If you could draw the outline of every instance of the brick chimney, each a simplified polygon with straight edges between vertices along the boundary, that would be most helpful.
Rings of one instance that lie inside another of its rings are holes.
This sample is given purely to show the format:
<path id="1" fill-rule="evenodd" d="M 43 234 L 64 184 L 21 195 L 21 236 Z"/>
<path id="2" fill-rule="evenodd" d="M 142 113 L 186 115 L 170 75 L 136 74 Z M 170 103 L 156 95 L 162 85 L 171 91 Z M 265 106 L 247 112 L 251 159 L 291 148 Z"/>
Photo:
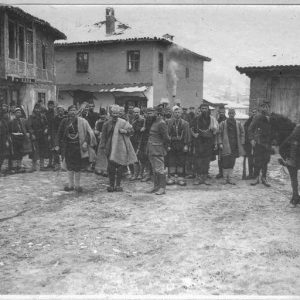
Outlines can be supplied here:
<path id="1" fill-rule="evenodd" d="M 114 9 L 111 7 L 107 7 L 106 10 L 106 35 L 110 35 L 114 34 L 115 30 L 115 22 L 116 20 L 114 16 Z"/>

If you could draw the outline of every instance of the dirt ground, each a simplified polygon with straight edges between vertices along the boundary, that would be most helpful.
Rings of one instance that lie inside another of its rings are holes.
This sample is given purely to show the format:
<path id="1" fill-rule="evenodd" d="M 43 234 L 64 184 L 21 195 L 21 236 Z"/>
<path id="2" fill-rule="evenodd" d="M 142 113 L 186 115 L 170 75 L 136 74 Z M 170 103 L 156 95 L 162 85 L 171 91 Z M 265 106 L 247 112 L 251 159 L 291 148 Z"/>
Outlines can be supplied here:
<path id="1" fill-rule="evenodd" d="M 252 188 L 247 181 L 241 181 L 241 159 L 235 171 L 236 186 L 221 185 L 221 180 L 212 179 L 213 186 L 192 186 L 190 182 L 187 187 L 181 188 L 174 186 L 168 187 L 167 194 L 162 196 L 149 195 L 142 191 L 151 184 L 124 182 L 125 193 L 106 193 L 107 178 L 84 172 L 82 182 L 85 192 L 79 195 L 63 192 L 62 188 L 67 179 L 66 172 L 57 173 L 52 171 L 13 175 L 0 179 L 0 221 L 1 225 L 0 252 L 0 294 L 191 294 L 214 294 L 300 295 L 300 207 L 293 208 L 289 204 L 291 189 L 286 175 L 273 157 L 270 174 L 272 187 L 267 189 L 261 185 Z M 210 174 L 217 175 L 217 164 L 213 161 Z"/>

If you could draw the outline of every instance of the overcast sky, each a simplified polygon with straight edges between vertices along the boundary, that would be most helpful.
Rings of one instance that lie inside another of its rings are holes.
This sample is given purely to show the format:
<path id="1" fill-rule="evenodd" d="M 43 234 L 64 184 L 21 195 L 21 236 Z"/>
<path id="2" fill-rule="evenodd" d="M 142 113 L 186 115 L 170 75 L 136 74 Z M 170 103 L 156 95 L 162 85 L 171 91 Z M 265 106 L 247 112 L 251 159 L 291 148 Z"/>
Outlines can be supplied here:
<path id="1" fill-rule="evenodd" d="M 116 18 L 122 22 L 142 31 L 161 34 L 168 33 L 175 35 L 175 42 L 198 53 L 212 58 L 211 62 L 205 63 L 205 81 L 209 81 L 210 86 L 215 79 L 217 89 L 221 82 L 231 82 L 233 88 L 242 93 L 249 87 L 249 81 L 244 75 L 240 75 L 235 69 L 236 65 L 243 66 L 253 64 L 300 64 L 300 57 L 298 53 L 300 48 L 300 6 L 268 5 L 233 5 L 134 5 L 113 5 Z M 40 18 L 44 19 L 67 35 L 77 26 L 87 24 L 92 24 L 105 18 L 105 6 L 97 5 L 21 5 L 20 8 Z"/>

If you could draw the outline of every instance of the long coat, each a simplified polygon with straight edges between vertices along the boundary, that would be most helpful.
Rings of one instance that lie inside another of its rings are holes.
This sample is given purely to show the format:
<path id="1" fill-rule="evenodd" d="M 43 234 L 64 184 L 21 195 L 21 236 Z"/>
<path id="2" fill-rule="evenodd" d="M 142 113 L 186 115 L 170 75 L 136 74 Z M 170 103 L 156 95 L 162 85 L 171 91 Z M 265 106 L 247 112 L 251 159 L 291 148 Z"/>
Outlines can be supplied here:
<path id="1" fill-rule="evenodd" d="M 9 126 L 10 134 L 17 133 L 21 133 L 24 135 L 21 137 L 22 141 L 22 147 L 21 151 L 23 155 L 30 154 L 32 151 L 32 144 L 30 139 L 27 135 L 29 132 L 28 127 L 27 120 L 23 118 L 17 119 L 15 118 L 9 122 Z M 12 153 L 14 150 L 15 149 L 12 149 Z"/>
<path id="2" fill-rule="evenodd" d="M 103 150 L 109 160 L 113 161 L 121 165 L 127 165 L 135 163 L 137 159 L 136 155 L 130 140 L 129 136 L 132 131 L 132 127 L 125 119 L 118 118 L 116 123 L 114 125 L 112 119 L 104 123 L 102 130 L 101 141 L 100 139 L 99 149 L 103 151 Z M 125 129 L 127 132 L 127 134 L 121 134 L 119 129 Z"/>
<path id="3" fill-rule="evenodd" d="M 0 119 L 0 158 L 3 159 L 8 158 L 10 154 L 10 145 L 11 141 L 10 138 L 9 129 L 8 120 Z"/>
<path id="4" fill-rule="evenodd" d="M 161 118 L 157 118 L 157 119 L 152 125 L 150 129 L 149 137 L 147 145 L 147 154 L 150 156 L 166 156 L 167 152 L 167 148 L 170 141 L 170 138 L 168 134 L 168 128 L 166 122 Z"/>
<path id="5" fill-rule="evenodd" d="M 219 125 L 219 131 L 217 136 L 218 142 L 218 144 L 223 144 L 222 155 L 223 156 L 229 155 L 232 154 L 229 140 L 227 127 L 228 125 L 228 119 L 224 121 L 222 121 Z M 245 134 L 244 129 L 240 122 L 236 120 L 237 139 L 238 151 L 238 156 L 244 156 L 245 154 L 244 148 L 243 146 L 245 142 Z"/>

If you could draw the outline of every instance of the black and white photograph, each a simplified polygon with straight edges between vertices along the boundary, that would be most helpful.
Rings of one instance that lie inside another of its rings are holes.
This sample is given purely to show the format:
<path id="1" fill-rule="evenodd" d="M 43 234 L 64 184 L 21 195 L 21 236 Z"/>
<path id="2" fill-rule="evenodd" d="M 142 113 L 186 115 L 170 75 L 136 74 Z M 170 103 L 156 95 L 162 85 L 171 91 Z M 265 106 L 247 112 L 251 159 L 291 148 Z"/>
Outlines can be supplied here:
<path id="1" fill-rule="evenodd" d="M 154 299 L 213 299 L 264 298 L 300 299 L 300 203 L 298 171 L 300 164 L 300 3 L 231 3 L 161 2 L 131 2 L 61 1 L 3 1 L 0 8 L 0 299 L 10 296 L 40 296 L 93 295 L 107 299 L 140 299 L 152 295 Z"/>

